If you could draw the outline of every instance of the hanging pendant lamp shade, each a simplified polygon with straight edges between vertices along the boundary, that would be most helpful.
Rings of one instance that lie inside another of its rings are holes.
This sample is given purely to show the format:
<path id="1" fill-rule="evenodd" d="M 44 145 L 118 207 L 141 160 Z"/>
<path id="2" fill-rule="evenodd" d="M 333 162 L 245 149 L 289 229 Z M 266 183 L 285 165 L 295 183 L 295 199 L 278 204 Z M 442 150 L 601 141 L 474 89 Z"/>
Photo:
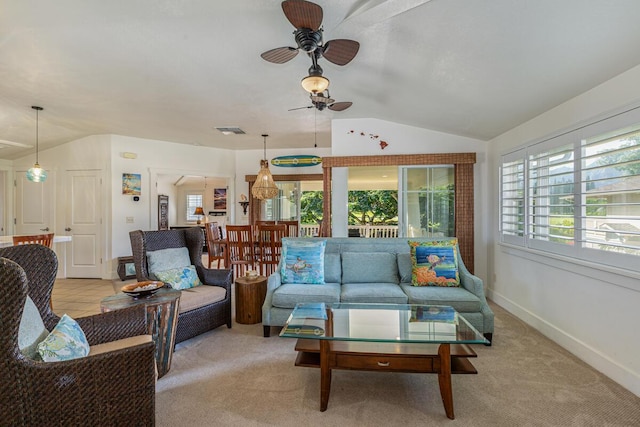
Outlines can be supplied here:
<path id="1" fill-rule="evenodd" d="M 36 182 L 44 182 L 47 178 L 47 174 L 46 170 L 42 169 L 39 164 L 38 160 L 39 148 L 38 141 L 39 137 L 38 133 L 39 111 L 43 111 L 43 108 L 38 106 L 31 106 L 36 112 L 36 161 L 33 167 L 26 172 L 26 176 L 29 181 Z"/>
<path id="2" fill-rule="evenodd" d="M 263 134 L 264 142 L 264 158 L 260 162 L 260 168 L 255 182 L 251 190 L 254 197 L 261 200 L 270 199 L 275 197 L 279 191 L 274 181 L 268 165 L 268 161 L 266 158 L 266 137 L 269 135 Z"/>

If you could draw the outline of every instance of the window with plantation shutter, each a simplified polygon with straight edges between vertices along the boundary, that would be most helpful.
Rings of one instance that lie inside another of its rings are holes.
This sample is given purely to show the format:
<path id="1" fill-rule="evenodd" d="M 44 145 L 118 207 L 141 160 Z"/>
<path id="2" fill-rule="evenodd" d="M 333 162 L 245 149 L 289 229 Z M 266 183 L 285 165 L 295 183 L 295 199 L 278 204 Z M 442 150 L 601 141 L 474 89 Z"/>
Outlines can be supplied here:
<path id="1" fill-rule="evenodd" d="M 501 198 L 500 211 L 500 229 L 503 241 L 513 244 L 524 245 L 525 217 L 525 150 L 521 150 L 502 157 L 500 173 L 500 194 Z"/>
<path id="2" fill-rule="evenodd" d="M 502 156 L 500 168 L 500 233 L 502 242 L 604 265 L 640 271 L 640 107 L 636 107 L 542 141 L 534 143 Z"/>
<path id="3" fill-rule="evenodd" d="M 203 207 L 203 196 L 202 191 L 198 193 L 186 193 L 186 209 L 185 216 L 187 222 L 195 222 L 199 219 L 200 215 L 194 215 L 194 212 L 197 206 Z"/>

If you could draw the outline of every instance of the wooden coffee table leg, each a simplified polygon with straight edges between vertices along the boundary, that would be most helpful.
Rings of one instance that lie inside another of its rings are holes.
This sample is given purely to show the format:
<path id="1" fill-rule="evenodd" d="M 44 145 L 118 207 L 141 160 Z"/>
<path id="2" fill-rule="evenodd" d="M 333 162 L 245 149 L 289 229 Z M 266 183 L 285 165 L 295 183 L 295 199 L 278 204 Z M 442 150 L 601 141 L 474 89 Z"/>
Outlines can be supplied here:
<path id="1" fill-rule="evenodd" d="M 439 387 L 446 414 L 449 419 L 454 419 L 453 399 L 451 377 L 451 365 L 450 344 L 444 343 L 439 345 L 438 353 L 440 361 L 440 368 L 438 373 Z"/>
<path id="2" fill-rule="evenodd" d="M 330 391 L 331 383 L 330 352 L 329 350 L 330 344 L 327 340 L 320 340 L 320 357 L 321 379 L 321 400 L 320 409 L 323 413 L 327 409 Z"/>

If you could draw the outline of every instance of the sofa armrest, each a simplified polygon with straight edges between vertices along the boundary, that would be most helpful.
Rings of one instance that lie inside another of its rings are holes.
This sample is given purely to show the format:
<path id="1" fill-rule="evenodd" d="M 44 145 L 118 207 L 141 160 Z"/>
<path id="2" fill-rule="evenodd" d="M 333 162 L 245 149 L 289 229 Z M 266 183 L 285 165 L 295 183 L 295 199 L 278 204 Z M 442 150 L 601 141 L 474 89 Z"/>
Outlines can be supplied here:
<path id="1" fill-rule="evenodd" d="M 196 269 L 200 278 L 204 285 L 217 286 L 224 287 L 229 292 L 231 291 L 232 277 L 232 270 L 228 269 L 209 269 L 202 266 L 197 266 Z"/>
<path id="2" fill-rule="evenodd" d="M 90 345 L 95 345 L 118 340 L 135 336 L 147 334 L 148 330 L 146 319 L 146 310 L 143 304 L 137 306 L 106 312 L 99 314 L 84 317 L 80 317 L 75 319 L 83 331 Z"/>
<path id="3" fill-rule="evenodd" d="M 460 262 L 458 267 L 461 285 L 466 289 L 478 297 L 485 306 L 487 304 L 484 289 L 483 281 L 478 277 L 469 272 L 465 265 Z"/>
<path id="4" fill-rule="evenodd" d="M 264 325 L 270 325 L 271 320 L 270 315 L 271 315 L 270 310 L 273 304 L 272 305 L 273 294 L 277 288 L 281 286 L 281 276 L 279 271 L 273 273 L 268 277 L 267 286 L 267 290 L 265 298 L 262 309 L 262 320 Z"/>

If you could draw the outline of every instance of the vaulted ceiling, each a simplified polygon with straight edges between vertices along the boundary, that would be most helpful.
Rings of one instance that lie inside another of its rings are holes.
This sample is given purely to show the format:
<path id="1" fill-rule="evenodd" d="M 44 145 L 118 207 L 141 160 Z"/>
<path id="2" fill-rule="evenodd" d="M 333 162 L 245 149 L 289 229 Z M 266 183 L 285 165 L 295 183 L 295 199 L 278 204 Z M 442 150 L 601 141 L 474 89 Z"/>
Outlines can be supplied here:
<path id="1" fill-rule="evenodd" d="M 117 134 L 229 149 L 261 149 L 263 132 L 270 133 L 269 148 L 330 146 L 330 121 L 335 118 L 375 118 L 487 140 L 635 66 L 640 64 L 640 1 L 629 0 L 316 0 L 324 11 L 324 40 L 344 38 L 360 41 L 360 51 L 352 62 L 342 67 L 320 60 L 326 77 L 331 80 L 330 93 L 336 101 L 352 101 L 354 106 L 342 112 L 288 109 L 310 105 L 308 94 L 299 85 L 312 62 L 304 53 L 280 66 L 263 60 L 259 54 L 275 47 L 294 46 L 293 28 L 282 12 L 280 1 L 254 0 L 231 1 L 213 0 L 56 0 L 1 0 L 0 5 L 0 141 L 0 158 L 13 159 L 35 151 L 35 114 L 32 105 L 45 107 L 40 116 L 40 150 L 91 134 Z M 242 128 L 247 134 L 226 136 L 214 129 L 222 125 Z"/>

